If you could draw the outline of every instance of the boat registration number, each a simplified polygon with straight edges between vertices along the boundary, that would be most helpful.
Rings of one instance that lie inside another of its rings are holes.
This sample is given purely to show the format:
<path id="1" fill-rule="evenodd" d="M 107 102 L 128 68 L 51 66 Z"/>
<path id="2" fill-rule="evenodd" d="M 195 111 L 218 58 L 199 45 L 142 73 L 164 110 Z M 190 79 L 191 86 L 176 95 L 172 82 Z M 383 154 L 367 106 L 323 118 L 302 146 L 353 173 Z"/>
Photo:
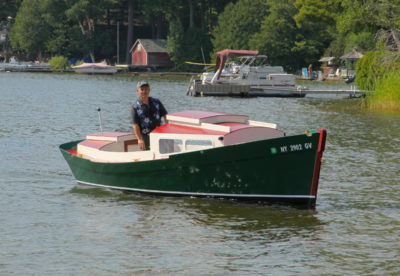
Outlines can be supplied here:
<path id="1" fill-rule="evenodd" d="M 287 145 L 283 145 L 279 147 L 272 147 L 270 150 L 272 154 L 280 153 L 293 152 L 299 151 L 308 150 L 312 149 L 313 146 L 311 142 L 307 142 L 305 143 L 293 144 Z"/>

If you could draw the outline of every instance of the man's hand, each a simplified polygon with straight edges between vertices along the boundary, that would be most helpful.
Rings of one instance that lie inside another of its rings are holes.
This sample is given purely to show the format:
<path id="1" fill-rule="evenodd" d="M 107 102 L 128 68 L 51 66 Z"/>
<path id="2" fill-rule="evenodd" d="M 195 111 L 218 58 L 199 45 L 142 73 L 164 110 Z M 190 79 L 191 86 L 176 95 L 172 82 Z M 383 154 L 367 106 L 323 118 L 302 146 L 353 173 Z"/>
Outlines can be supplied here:
<path id="1" fill-rule="evenodd" d="M 142 136 L 141 135 L 140 128 L 138 124 L 134 124 L 132 125 L 136 138 L 137 136 L 138 142 L 138 146 L 140 150 L 145 150 L 145 144 Z"/>
<path id="2" fill-rule="evenodd" d="M 140 150 L 144 151 L 145 149 L 145 143 L 143 139 L 138 139 L 138 146 Z"/>

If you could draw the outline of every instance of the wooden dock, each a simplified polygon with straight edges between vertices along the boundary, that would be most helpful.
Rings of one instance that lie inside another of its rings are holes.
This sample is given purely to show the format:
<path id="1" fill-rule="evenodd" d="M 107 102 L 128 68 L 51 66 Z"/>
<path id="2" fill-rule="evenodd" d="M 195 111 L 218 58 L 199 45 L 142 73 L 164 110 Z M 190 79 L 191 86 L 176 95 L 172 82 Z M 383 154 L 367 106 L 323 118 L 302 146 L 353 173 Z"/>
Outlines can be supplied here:
<path id="1" fill-rule="evenodd" d="M 303 93 L 310 94 L 314 94 L 319 95 L 317 94 L 323 95 L 321 94 L 340 95 L 344 95 L 360 97 L 358 96 L 363 96 L 368 92 L 364 91 L 355 89 L 339 89 L 333 90 L 335 89 L 331 90 L 304 90 Z"/>

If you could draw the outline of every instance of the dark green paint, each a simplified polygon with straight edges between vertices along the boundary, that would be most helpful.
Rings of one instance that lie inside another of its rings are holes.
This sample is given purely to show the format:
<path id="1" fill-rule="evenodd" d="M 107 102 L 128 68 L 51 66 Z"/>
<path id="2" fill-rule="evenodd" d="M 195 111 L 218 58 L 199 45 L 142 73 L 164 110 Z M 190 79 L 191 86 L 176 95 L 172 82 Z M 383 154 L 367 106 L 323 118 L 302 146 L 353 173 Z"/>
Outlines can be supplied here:
<path id="1" fill-rule="evenodd" d="M 297 196 L 310 196 L 316 155 L 320 133 L 313 133 L 312 136 L 302 135 L 291 136 L 205 150 L 174 155 L 167 159 L 127 163 L 96 163 L 65 152 L 69 149 L 76 149 L 77 141 L 61 145 L 60 148 L 76 179 L 80 182 L 99 184 L 121 189 L 126 188 L 189 193 L 210 193 L 239 195 L 243 194 Z M 311 149 L 306 149 L 303 145 L 302 150 L 290 151 L 291 145 L 302 145 L 311 143 Z M 303 203 L 314 204 L 316 199 L 305 199 Z M 282 153 L 281 148 L 286 146 L 289 150 Z M 277 151 L 271 151 L 273 147 Z"/>

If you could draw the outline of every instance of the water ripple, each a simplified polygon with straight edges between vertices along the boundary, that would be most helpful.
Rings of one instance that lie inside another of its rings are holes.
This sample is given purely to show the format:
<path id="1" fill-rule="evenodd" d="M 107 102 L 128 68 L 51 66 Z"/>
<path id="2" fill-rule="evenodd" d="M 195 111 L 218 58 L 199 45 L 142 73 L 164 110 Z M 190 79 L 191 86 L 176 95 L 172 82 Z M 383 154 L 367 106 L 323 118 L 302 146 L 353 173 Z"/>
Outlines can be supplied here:
<path id="1" fill-rule="evenodd" d="M 101 107 L 105 130 L 131 130 L 129 108 L 136 98 L 135 86 L 140 77 L 92 76 L 65 74 L 0 73 L 1 100 L 0 105 L 0 152 L 1 156 L 0 177 L 0 241 L 3 249 L 0 253 L 0 274 L 9 275 L 120 275 L 141 274 L 160 275 L 318 275 L 327 273 L 337 275 L 395 275 L 400 273 L 397 259 L 400 253 L 398 242 L 400 223 L 400 198 L 399 117 L 360 111 L 359 100 L 346 100 L 338 97 L 321 99 L 310 97 L 299 99 L 269 98 L 196 98 L 184 96 L 189 79 L 181 78 L 146 78 L 151 84 L 151 95 L 161 99 L 170 113 L 184 109 L 212 110 L 250 115 L 252 119 L 277 123 L 287 134 L 303 133 L 307 129 L 327 128 L 328 136 L 321 172 L 319 196 L 316 210 L 304 210 L 283 206 L 266 206 L 205 199 L 148 197 L 96 189 L 85 189 L 77 185 L 58 148 L 58 144 L 83 138 L 87 133 L 99 131 L 97 107 Z"/>

